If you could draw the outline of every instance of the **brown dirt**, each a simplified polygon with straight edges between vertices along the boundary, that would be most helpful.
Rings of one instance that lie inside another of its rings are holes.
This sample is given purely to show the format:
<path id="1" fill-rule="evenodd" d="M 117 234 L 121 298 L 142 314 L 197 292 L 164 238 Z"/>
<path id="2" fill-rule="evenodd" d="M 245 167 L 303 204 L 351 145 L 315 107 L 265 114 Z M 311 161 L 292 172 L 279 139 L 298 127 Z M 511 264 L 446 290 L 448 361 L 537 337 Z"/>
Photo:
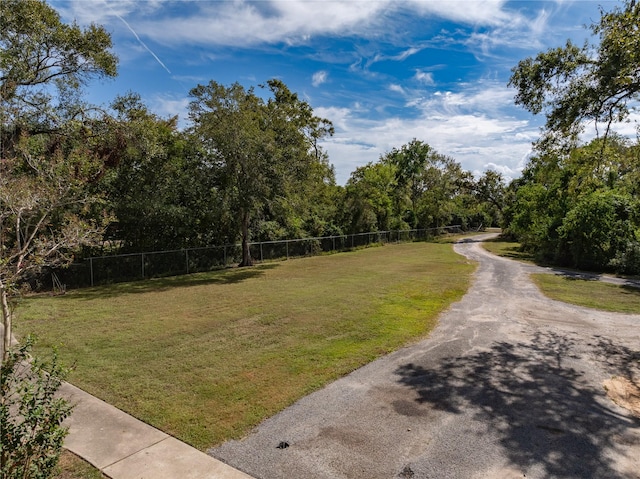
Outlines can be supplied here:
<path id="1" fill-rule="evenodd" d="M 609 398 L 618 405 L 627 409 L 633 413 L 636 417 L 640 417 L 640 387 L 633 382 L 626 378 L 620 377 L 614 377 L 605 381 L 603 385 Z"/>

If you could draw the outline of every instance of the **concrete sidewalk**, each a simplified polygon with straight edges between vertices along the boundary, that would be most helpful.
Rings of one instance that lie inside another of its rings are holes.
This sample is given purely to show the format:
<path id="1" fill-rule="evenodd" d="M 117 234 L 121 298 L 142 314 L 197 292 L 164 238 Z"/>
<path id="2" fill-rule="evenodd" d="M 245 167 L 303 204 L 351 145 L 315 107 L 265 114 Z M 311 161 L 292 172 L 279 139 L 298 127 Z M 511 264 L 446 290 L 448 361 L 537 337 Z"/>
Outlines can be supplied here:
<path id="1" fill-rule="evenodd" d="M 65 383 L 60 390 L 61 395 L 75 405 L 73 412 L 64 424 L 69 427 L 69 434 L 65 440 L 64 447 L 92 464 L 112 479 L 251 479 L 251 477 L 198 450 L 98 399 L 72 385 Z"/>

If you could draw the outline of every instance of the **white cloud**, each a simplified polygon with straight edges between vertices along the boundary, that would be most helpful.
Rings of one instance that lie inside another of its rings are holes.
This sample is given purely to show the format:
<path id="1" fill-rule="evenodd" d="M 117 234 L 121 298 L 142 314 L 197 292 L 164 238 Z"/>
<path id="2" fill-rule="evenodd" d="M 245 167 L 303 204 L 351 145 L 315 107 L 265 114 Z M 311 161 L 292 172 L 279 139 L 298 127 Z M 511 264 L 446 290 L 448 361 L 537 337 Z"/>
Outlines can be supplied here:
<path id="1" fill-rule="evenodd" d="M 414 78 L 419 82 L 424 85 L 431 86 L 435 85 L 435 83 L 432 72 L 425 72 L 418 70 L 415 75 Z"/>
<path id="2" fill-rule="evenodd" d="M 507 13 L 503 8 L 507 0 L 456 1 L 433 1 L 413 0 L 411 4 L 417 12 L 428 15 L 435 15 L 441 18 L 453 21 L 474 25 L 496 25 L 508 22 L 512 22 L 514 16 Z"/>
<path id="3" fill-rule="evenodd" d="M 479 85 L 475 90 L 470 88 L 457 93 L 440 92 L 426 97 L 410 106 L 418 114 L 411 118 L 392 117 L 374 120 L 365 112 L 343 108 L 318 108 L 317 113 L 333 121 L 336 129 L 335 136 L 326 140 L 323 145 L 329 154 L 330 161 L 334 164 L 338 183 L 344 185 L 356 167 L 374 161 L 394 147 L 399 147 L 415 138 L 427 142 L 439 152 L 452 157 L 466 169 L 477 175 L 488 169 L 495 169 L 510 179 L 518 176 L 531 149 L 531 142 L 538 137 L 538 125 L 526 120 L 514 118 L 515 109 L 506 99 L 513 94 L 500 85 L 487 82 Z"/>
<path id="4" fill-rule="evenodd" d="M 157 95 L 150 100 L 150 109 L 163 118 L 172 117 L 177 115 L 179 118 L 179 123 L 181 127 L 185 127 L 188 117 L 188 112 L 189 98 L 185 97 L 176 97 L 165 95 Z"/>
<path id="5" fill-rule="evenodd" d="M 317 72 L 315 72 L 312 77 L 312 86 L 317 87 L 324 83 L 326 83 L 328 79 L 328 72 L 323 70 Z"/>
<path id="6" fill-rule="evenodd" d="M 283 42 L 289 44 L 303 43 L 315 36 L 337 34 L 354 36 L 373 37 L 395 33 L 389 30 L 388 19 L 400 11 L 419 17 L 445 19 L 475 26 L 482 25 L 492 27 L 514 25 L 519 27 L 525 22 L 520 14 L 506 11 L 504 0 L 464 1 L 447 2 L 415 0 L 403 3 L 390 0 L 347 2 L 337 0 L 312 2 L 305 0 L 266 0 L 259 2 L 239 0 L 183 2 L 173 2 L 162 0 L 137 1 L 133 0 L 119 1 L 96 0 L 91 2 L 84 0 L 49 0 L 66 18 L 72 18 L 83 24 L 94 22 L 113 26 L 114 17 L 119 16 L 128 21 L 138 34 L 159 43 L 175 45 L 186 44 L 240 46 Z M 420 51 L 420 47 L 409 47 L 397 55 L 384 58 L 399 61 Z"/>

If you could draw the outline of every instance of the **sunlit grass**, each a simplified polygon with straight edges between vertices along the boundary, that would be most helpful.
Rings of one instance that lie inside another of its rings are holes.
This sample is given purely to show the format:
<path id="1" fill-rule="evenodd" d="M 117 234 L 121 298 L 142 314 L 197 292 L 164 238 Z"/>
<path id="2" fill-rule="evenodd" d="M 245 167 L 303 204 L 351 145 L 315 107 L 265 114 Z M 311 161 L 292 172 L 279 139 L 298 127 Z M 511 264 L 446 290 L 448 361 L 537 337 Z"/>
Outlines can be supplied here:
<path id="1" fill-rule="evenodd" d="M 58 297 L 40 296 L 27 298 L 18 305 L 16 327 L 21 336 L 33 331 L 40 338 L 39 349 L 58 346 L 63 362 L 78 364 L 70 382 L 200 449 L 246 434 L 251 427 L 308 393 L 390 351 L 426 336 L 435 324 L 437 315 L 465 293 L 474 266 L 453 252 L 450 244 L 406 243 L 351 252 L 271 263 L 245 269 L 236 269 L 74 291 Z"/>
<path id="2" fill-rule="evenodd" d="M 570 278 L 549 273 L 531 274 L 533 280 L 544 294 L 550 298 L 568 303 L 590 308 L 613 312 L 640 314 L 640 288 L 620 286 L 593 280 L 585 280 Z M 499 237 L 483 243 L 483 247 L 490 252 L 499 256 L 505 257 L 528 263 L 535 263 L 533 255 L 521 251 L 520 244 L 516 242 L 507 241 Z"/>
<path id="3" fill-rule="evenodd" d="M 553 299 L 580 306 L 607 311 L 636 314 L 640 314 L 640 288 L 616 285 L 594 280 L 575 279 L 551 274 L 531 274 L 533 280 L 545 295 Z"/>

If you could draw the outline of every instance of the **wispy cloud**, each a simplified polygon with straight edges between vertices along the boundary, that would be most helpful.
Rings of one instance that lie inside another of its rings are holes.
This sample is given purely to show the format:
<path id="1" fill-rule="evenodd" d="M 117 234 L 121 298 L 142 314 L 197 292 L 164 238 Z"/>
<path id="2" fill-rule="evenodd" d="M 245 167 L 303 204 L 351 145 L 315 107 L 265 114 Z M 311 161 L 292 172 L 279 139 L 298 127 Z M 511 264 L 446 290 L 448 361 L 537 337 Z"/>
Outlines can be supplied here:
<path id="1" fill-rule="evenodd" d="M 291 44 L 304 43 L 317 36 L 338 34 L 354 36 L 375 37 L 382 35 L 395 35 L 394 31 L 386 28 L 388 19 L 395 13 L 406 12 L 418 18 L 437 18 L 459 22 L 474 26 L 495 26 L 513 23 L 514 17 L 520 18 L 519 14 L 506 11 L 504 0 L 467 1 L 443 2 L 416 0 L 404 2 L 396 2 L 392 0 L 380 0 L 373 2 L 347 2 L 336 0 L 313 2 L 305 0 L 266 0 L 259 2 L 237 0 L 182 2 L 124 0 L 120 1 L 95 0 L 90 3 L 83 0 L 49 0 L 61 11 L 83 23 L 107 23 L 111 16 L 136 18 L 136 31 L 148 38 L 169 44 L 198 44 L 236 46 L 247 46 L 262 43 L 282 43 Z M 392 59 L 400 61 L 418 50 L 411 46 Z"/>
<path id="2" fill-rule="evenodd" d="M 180 125 L 182 126 L 186 125 L 188 113 L 189 98 L 165 94 L 166 95 L 157 95 L 152 98 L 150 102 L 150 106 L 152 110 L 162 117 L 171 117 L 178 116 Z"/>
<path id="3" fill-rule="evenodd" d="M 377 159 L 386 152 L 416 138 L 428 143 L 441 153 L 451 156 L 468 170 L 478 175 L 488 169 L 499 171 L 509 178 L 518 177 L 531 150 L 531 144 L 539 135 L 539 124 L 514 117 L 515 107 L 508 100 L 513 93 L 500 84 L 485 82 L 460 93 L 437 92 L 408 102 L 406 107 L 415 111 L 416 115 L 404 117 L 395 116 L 377 119 L 373 119 L 365 112 L 344 108 L 318 109 L 321 115 L 332 119 L 336 128 L 336 135 L 323 143 L 335 165 L 338 182 L 344 185 L 355 167 Z M 488 111 L 497 112 L 491 116 Z"/>
<path id="4" fill-rule="evenodd" d="M 415 75 L 414 78 L 420 83 L 424 85 L 431 86 L 435 85 L 435 83 L 432 72 L 425 72 L 418 70 L 417 70 Z"/>
<path id="5" fill-rule="evenodd" d="M 312 77 L 312 84 L 314 87 L 318 87 L 326 82 L 328 78 L 328 74 L 326 70 L 322 70 L 314 73 Z"/>

